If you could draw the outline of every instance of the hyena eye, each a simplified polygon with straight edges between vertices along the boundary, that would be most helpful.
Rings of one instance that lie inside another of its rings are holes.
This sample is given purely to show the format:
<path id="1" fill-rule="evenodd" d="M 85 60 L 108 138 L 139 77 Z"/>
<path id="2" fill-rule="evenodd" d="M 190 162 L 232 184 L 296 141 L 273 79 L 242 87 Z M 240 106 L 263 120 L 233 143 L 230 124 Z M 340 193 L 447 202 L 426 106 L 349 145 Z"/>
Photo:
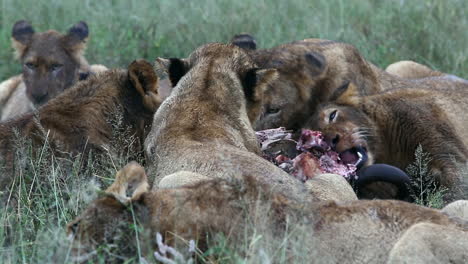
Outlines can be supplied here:
<path id="1" fill-rule="evenodd" d="M 337 110 L 333 110 L 335 111 L 332 111 L 329 117 L 329 123 L 332 123 L 334 120 L 335 122 L 335 120 L 337 116 Z"/>

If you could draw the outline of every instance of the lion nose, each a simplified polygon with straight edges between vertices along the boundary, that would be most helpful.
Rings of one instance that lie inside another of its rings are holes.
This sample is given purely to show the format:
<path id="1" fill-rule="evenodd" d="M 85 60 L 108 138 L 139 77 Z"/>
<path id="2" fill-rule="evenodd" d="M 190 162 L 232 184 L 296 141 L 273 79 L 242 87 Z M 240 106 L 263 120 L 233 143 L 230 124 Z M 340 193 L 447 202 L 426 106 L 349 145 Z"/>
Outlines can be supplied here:
<path id="1" fill-rule="evenodd" d="M 336 149 L 337 144 L 338 144 L 340 139 L 340 135 L 338 134 L 334 134 L 336 135 L 326 135 L 325 137 L 325 141 L 332 149 Z"/>
<path id="2" fill-rule="evenodd" d="M 31 94 L 33 98 L 35 103 L 40 105 L 41 104 L 45 101 L 48 95 L 48 92 L 46 91 L 33 91 Z"/>

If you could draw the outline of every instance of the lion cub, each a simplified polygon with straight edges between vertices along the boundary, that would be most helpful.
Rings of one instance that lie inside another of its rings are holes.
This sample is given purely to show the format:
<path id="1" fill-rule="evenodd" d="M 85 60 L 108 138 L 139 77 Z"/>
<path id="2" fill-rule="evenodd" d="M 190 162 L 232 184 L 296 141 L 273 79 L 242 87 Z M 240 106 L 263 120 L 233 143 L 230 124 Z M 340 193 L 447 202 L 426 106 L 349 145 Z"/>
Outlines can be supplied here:
<path id="1" fill-rule="evenodd" d="M 365 166 L 375 163 L 383 163 L 390 164 L 405 170 L 409 164 L 413 162 L 416 148 L 421 145 L 423 151 L 429 153 L 431 159 L 429 172 L 435 178 L 439 185 L 449 188 L 449 197 L 454 198 L 460 197 L 462 192 L 461 179 L 459 172 L 459 165 L 464 165 L 468 158 L 468 118 L 464 113 L 468 106 L 468 90 L 463 88 L 453 89 L 419 89 L 413 88 L 392 90 L 376 95 L 361 97 L 353 83 L 336 92 L 333 98 L 333 103 L 321 104 L 317 113 L 309 122 L 308 127 L 322 131 L 326 139 L 331 143 L 342 158 L 350 163 L 358 161 L 360 157 L 368 157 Z"/>
<path id="2" fill-rule="evenodd" d="M 16 55 L 23 67 L 21 75 L 13 77 L 6 81 L 0 83 L 0 120 L 4 121 L 31 111 L 45 103 L 73 85 L 77 81 L 86 79 L 89 75 L 108 70 L 103 65 L 89 65 L 84 55 L 89 32 L 87 24 L 82 21 L 72 26 L 65 35 L 53 30 L 49 30 L 45 32 L 36 32 L 30 23 L 22 20 L 15 23 L 12 30 L 12 44 Z M 15 81 L 18 77 L 21 81 Z"/>

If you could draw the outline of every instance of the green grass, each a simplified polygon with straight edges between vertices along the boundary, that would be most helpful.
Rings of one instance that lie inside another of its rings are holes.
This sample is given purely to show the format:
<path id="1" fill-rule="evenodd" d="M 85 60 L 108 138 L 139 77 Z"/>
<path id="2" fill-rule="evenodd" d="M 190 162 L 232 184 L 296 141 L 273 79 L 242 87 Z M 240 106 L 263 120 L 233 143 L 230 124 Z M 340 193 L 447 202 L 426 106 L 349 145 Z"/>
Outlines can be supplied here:
<path id="1" fill-rule="evenodd" d="M 16 20 L 25 19 L 30 20 L 38 32 L 52 28 L 64 32 L 72 25 L 82 19 L 90 25 L 90 39 L 87 52 L 88 62 L 104 64 L 109 67 L 125 67 L 135 58 L 145 58 L 151 61 L 158 57 L 174 57 L 185 56 L 202 43 L 218 41 L 227 42 L 235 33 L 248 32 L 256 36 L 260 48 L 271 47 L 281 43 L 312 37 L 343 41 L 355 45 L 367 59 L 381 67 L 399 60 L 410 59 L 426 64 L 438 70 L 458 75 L 467 79 L 468 57 L 468 8 L 465 0 L 435 0 L 431 1 L 387 0 L 316 0 L 264 1 L 200 0 L 196 1 L 178 0 L 65 1 L 53 0 L 2 0 L 0 10 L 0 80 L 19 73 L 21 66 L 14 60 L 10 40 L 11 29 Z M 85 169 L 77 170 L 84 161 L 79 158 L 65 160 L 56 158 L 44 149 L 38 157 L 32 158 L 26 146 L 18 149 L 23 152 L 18 164 L 11 202 L 0 210 L 0 263 L 58 263 L 69 262 L 64 226 L 85 207 L 88 202 L 96 196 L 95 185 L 109 185 L 115 173 L 125 162 L 125 158 L 106 155 L 98 160 L 87 160 Z M 305 247 L 301 237 L 306 233 L 295 227 L 281 241 L 271 240 L 259 231 L 253 230 L 246 231 L 246 244 L 232 245 L 223 237 L 217 238 L 208 254 L 229 263 L 259 263 L 272 258 L 278 263 L 287 262 L 287 255 L 292 254 L 304 257 L 304 263 L 309 260 L 313 250 Z"/>
<path id="2" fill-rule="evenodd" d="M 444 208 L 444 196 L 448 193 L 448 189 L 437 185 L 434 176 L 430 171 L 429 163 L 433 160 L 429 153 L 424 152 L 422 145 L 418 145 L 415 151 L 415 160 L 405 170 L 412 180 L 410 184 L 410 195 L 416 204 L 430 207 L 440 209 Z M 461 169 L 459 173 L 464 173 Z"/>
<path id="3" fill-rule="evenodd" d="M 20 1 L 2 0 L 0 17 L 0 80 L 19 72 L 20 67 L 13 59 L 10 44 L 11 29 L 16 20 L 29 19 L 38 32 L 52 28 L 63 32 L 79 20 L 85 20 L 90 26 L 90 39 L 87 56 L 91 63 L 100 63 L 112 67 L 125 67 L 136 58 L 145 58 L 153 61 L 157 56 L 166 57 L 185 56 L 202 43 L 218 41 L 227 42 L 235 34 L 241 32 L 249 32 L 256 36 L 260 47 L 270 47 L 295 40 L 313 37 L 344 41 L 354 44 L 366 58 L 381 67 L 402 59 L 411 59 L 428 65 L 438 70 L 458 75 L 467 78 L 468 52 L 466 45 L 468 41 L 468 8 L 465 0 L 443 0 L 421 1 L 397 0 L 306 0 L 272 1 L 258 0 L 254 1 L 206 0 L 195 1 L 179 0 L 167 0 L 155 1 L 151 0 L 93 1 L 24 0 Z"/>

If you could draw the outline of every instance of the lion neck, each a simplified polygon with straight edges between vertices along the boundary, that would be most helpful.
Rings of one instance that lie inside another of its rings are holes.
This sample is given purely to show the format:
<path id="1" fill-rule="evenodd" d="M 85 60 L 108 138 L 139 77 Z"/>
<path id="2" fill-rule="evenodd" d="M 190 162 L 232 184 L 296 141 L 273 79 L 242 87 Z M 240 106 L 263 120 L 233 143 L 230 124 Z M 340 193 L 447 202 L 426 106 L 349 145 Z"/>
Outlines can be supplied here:
<path id="1" fill-rule="evenodd" d="M 187 76 L 185 81 L 183 91 L 180 84 L 175 88 L 171 95 L 161 106 L 154 120 L 164 119 L 164 126 L 157 128 L 164 133 L 162 137 L 168 140 L 176 139 L 179 141 L 192 142 L 196 144 L 200 142 L 228 145 L 258 153 L 259 151 L 254 131 L 248 117 L 244 98 L 235 99 L 234 97 L 242 97 L 241 93 L 229 96 L 220 88 L 227 84 L 214 84 L 201 82 L 194 77 Z"/>
<path id="2" fill-rule="evenodd" d="M 380 101 L 374 99 L 379 95 L 364 97 L 359 107 L 363 113 L 367 116 L 368 120 L 366 124 L 361 125 L 366 128 L 369 135 L 366 139 L 368 145 L 369 151 L 372 155 L 375 161 L 380 163 L 389 161 L 385 153 L 392 153 L 395 159 L 399 154 L 404 152 L 404 149 L 398 149 L 402 142 L 396 141 L 400 137 L 406 140 L 407 135 L 402 134 L 400 125 L 388 108 L 387 106 Z M 396 137 L 395 133 L 401 134 Z"/>

